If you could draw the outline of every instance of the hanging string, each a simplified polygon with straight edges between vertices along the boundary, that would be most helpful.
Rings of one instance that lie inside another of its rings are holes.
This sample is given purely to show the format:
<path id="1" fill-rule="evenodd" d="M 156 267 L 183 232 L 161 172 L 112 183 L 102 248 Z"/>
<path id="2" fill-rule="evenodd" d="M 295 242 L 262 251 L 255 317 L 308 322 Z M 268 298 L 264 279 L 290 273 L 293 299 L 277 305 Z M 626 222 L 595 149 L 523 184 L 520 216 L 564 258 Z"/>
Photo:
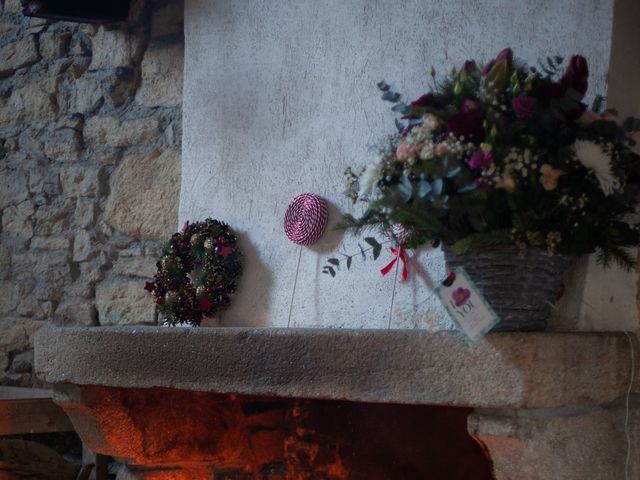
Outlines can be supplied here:
<path id="1" fill-rule="evenodd" d="M 299 247 L 299 252 L 296 269 L 296 272 L 294 280 L 293 290 L 291 296 L 289 312 L 288 317 L 287 328 L 290 328 L 294 298 L 295 298 L 295 294 L 300 266 L 302 253 L 302 244 Z"/>
<path id="2" fill-rule="evenodd" d="M 395 267 L 393 286 L 390 309 L 389 312 L 388 329 L 392 328 L 391 327 L 393 311 L 396 289 L 398 276 L 399 266 L 401 262 L 396 260 Z"/>

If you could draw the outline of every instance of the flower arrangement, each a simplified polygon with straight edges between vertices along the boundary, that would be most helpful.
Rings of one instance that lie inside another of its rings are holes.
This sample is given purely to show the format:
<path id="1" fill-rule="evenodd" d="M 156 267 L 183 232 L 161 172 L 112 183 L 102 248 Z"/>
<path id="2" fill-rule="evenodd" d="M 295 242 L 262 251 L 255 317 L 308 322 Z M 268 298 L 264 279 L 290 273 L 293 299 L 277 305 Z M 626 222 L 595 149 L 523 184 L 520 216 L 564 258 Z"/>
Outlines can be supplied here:
<path id="1" fill-rule="evenodd" d="M 640 120 L 630 118 L 619 124 L 611 111 L 602 111 L 603 98 L 598 96 L 589 109 L 583 102 L 588 85 L 588 65 L 584 57 L 573 55 L 564 69 L 562 57 L 549 57 L 536 68 L 515 60 L 511 49 L 505 49 L 494 59 L 482 67 L 470 60 L 439 82 L 431 69 L 432 91 L 407 104 L 402 101 L 402 96 L 384 81 L 378 84 L 383 99 L 393 103 L 392 110 L 402 116 L 396 123 L 398 132 L 390 137 L 371 163 L 361 171 L 347 170 L 348 196 L 366 203 L 368 207 L 361 217 L 345 216 L 344 226 L 356 230 L 376 226 L 409 248 L 427 244 L 447 244 L 457 253 L 494 245 L 515 245 L 523 256 L 531 248 L 543 248 L 550 254 L 581 255 L 598 251 L 598 259 L 606 266 L 613 262 L 630 269 L 636 263 L 625 248 L 640 244 L 640 233 L 635 217 L 639 189 L 640 157 L 630 149 L 634 144 L 629 134 L 640 129 Z M 402 240 L 393 232 L 402 232 Z"/>

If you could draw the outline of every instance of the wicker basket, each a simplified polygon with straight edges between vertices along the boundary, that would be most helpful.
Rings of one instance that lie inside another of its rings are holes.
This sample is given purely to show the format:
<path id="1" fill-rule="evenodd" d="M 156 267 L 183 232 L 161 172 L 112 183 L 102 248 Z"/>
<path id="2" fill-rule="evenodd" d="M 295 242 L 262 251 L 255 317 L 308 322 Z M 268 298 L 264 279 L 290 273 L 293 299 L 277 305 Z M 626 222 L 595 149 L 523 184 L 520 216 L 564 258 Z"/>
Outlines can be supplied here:
<path id="1" fill-rule="evenodd" d="M 531 249 L 524 258 L 518 257 L 516 248 L 512 246 L 504 246 L 484 248 L 480 251 L 472 251 L 462 254 L 454 254 L 449 247 L 444 245 L 443 249 L 447 266 L 451 269 L 461 266 L 466 270 L 472 280 L 502 320 L 491 331 L 544 331 L 553 306 L 561 294 L 563 287 L 562 279 L 571 257 L 558 255 L 550 256 L 544 251 L 539 249 Z"/>

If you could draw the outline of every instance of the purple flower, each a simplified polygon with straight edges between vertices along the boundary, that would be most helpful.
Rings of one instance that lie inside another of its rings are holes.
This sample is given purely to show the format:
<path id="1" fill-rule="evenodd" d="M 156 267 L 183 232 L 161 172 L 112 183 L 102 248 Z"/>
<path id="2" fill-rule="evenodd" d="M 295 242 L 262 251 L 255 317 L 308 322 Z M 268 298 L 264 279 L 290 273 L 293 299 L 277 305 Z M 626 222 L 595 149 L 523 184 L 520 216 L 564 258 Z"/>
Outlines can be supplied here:
<path id="1" fill-rule="evenodd" d="M 468 163 L 471 169 L 476 170 L 480 170 L 489 167 L 492 163 L 493 160 L 491 152 L 485 152 L 480 149 L 474 151 L 469 160 Z"/>
<path id="2" fill-rule="evenodd" d="M 452 116 L 446 123 L 446 131 L 458 138 L 464 137 L 467 140 L 471 140 L 479 142 L 485 139 L 485 133 L 483 123 L 485 119 L 485 115 L 480 102 L 476 100 L 467 99 L 463 104 L 460 112 Z"/>
<path id="3" fill-rule="evenodd" d="M 511 69 L 513 62 L 513 51 L 509 48 L 504 48 L 496 57 L 496 58 L 485 65 L 482 71 L 482 75 L 485 76 L 489 73 L 494 66 L 495 65 L 502 61 L 506 61 L 509 69 Z"/>
<path id="4" fill-rule="evenodd" d="M 454 302 L 456 307 L 460 307 L 464 305 L 470 297 L 471 295 L 469 290 L 462 287 L 458 287 L 452 294 L 452 298 Z"/>
<path id="5" fill-rule="evenodd" d="M 588 88 L 588 81 L 589 71 L 587 61 L 585 58 L 579 55 L 573 55 L 570 59 L 566 70 L 560 82 L 566 89 L 570 88 L 584 95 Z"/>
<path id="6" fill-rule="evenodd" d="M 482 104 L 479 100 L 471 99 L 465 99 L 465 100 L 462 105 L 461 110 L 463 112 L 470 112 L 472 111 L 481 109 L 482 105 Z"/>
<path id="7" fill-rule="evenodd" d="M 515 115 L 519 118 L 524 119 L 532 117 L 535 113 L 536 109 L 536 100 L 532 97 L 528 96 L 524 94 L 518 94 L 512 101 L 512 105 Z"/>

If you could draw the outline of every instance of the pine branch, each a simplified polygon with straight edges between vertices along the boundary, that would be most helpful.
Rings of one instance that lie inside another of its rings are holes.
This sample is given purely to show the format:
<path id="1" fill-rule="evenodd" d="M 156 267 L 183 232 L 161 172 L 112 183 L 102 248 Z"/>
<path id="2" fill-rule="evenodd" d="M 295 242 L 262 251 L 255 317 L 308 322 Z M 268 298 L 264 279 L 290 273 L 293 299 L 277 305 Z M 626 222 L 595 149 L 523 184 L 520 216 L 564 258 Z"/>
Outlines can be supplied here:
<path id="1" fill-rule="evenodd" d="M 506 245 L 512 243 L 511 233 L 510 230 L 505 229 L 503 230 L 497 230 L 484 233 L 478 233 L 470 235 L 460 240 L 453 245 L 452 250 L 458 254 L 465 253 L 470 250 L 479 249 L 499 245 Z"/>

